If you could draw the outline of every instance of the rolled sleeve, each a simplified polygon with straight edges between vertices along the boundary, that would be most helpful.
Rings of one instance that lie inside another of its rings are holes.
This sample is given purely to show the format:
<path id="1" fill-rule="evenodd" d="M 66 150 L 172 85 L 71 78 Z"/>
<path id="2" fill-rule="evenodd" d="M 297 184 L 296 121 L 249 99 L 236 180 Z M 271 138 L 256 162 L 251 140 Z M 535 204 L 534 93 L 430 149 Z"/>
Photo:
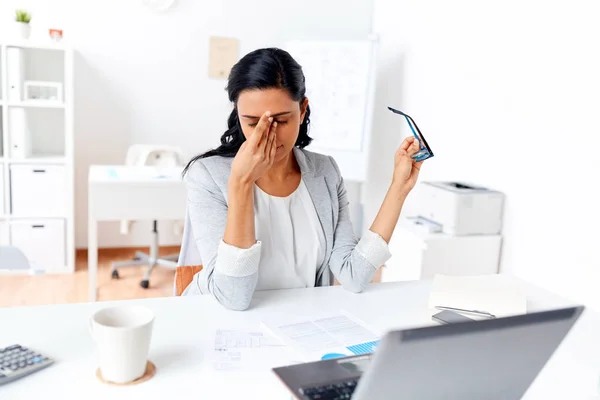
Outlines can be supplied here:
<path id="1" fill-rule="evenodd" d="M 218 249 L 218 256 L 216 262 L 215 271 L 227 276 L 236 277 L 245 277 L 257 273 L 260 260 L 261 246 L 261 242 L 257 241 L 254 245 L 247 249 L 238 248 L 238 247 L 230 245 L 221 240 Z"/>
<path id="2" fill-rule="evenodd" d="M 368 230 L 357 244 L 356 249 L 374 268 L 378 268 L 391 258 L 391 254 L 388 245 L 382 237 L 376 233 Z"/>

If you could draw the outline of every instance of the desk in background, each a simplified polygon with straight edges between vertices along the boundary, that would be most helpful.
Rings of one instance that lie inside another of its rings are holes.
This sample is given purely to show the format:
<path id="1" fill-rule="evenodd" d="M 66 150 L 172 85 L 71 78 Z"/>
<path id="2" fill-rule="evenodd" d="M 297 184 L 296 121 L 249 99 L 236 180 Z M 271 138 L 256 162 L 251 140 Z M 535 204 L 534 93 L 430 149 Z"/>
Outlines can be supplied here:
<path id="1" fill-rule="evenodd" d="M 182 168 L 161 168 L 149 166 L 116 166 L 92 165 L 89 172 L 88 183 L 88 258 L 89 280 L 89 301 L 97 301 L 97 269 L 98 249 L 97 226 L 99 221 L 142 220 L 184 220 L 186 209 L 186 188 L 181 176 Z"/>
<path id="2" fill-rule="evenodd" d="M 345 309 L 375 329 L 380 331 L 433 323 L 429 316 L 435 311 L 427 309 L 431 281 L 405 282 L 372 284 L 361 294 L 350 293 L 340 286 L 256 292 L 249 310 L 242 312 L 226 310 L 210 296 L 195 296 L 80 304 L 0 309 L 0 346 L 18 343 L 36 349 L 55 359 L 56 364 L 45 370 L 0 388 L 0 399 L 33 399 L 46 397 L 49 392 L 55 397 L 116 400 L 133 398 L 146 400 L 178 398 L 225 399 L 252 398 L 289 400 L 290 396 L 264 363 L 248 372 L 213 370 L 209 357 L 214 346 L 214 332 L 218 329 L 260 330 L 260 321 L 271 312 L 308 315 Z M 89 319 L 95 310 L 115 304 L 139 304 L 153 309 L 156 316 L 149 358 L 157 367 L 157 373 L 151 380 L 138 385 L 117 387 L 100 383 L 95 376 L 97 365 L 94 344 L 89 334 Z M 588 309 L 583 314 L 531 387 L 524 399 L 594 399 L 600 372 L 600 317 Z M 572 304 L 545 291 L 502 275 L 495 275 L 489 279 L 505 279 L 528 296 L 529 311 L 556 308 Z"/>

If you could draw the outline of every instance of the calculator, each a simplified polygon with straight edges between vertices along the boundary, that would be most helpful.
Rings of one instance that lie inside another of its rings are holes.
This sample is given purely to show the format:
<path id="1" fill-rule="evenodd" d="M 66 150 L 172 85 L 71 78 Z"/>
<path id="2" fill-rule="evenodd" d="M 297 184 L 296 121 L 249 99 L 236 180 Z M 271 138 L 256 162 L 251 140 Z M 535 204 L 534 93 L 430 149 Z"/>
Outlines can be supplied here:
<path id="1" fill-rule="evenodd" d="M 40 353 L 17 344 L 4 348 L 0 348 L 0 385 L 11 382 L 18 379 L 31 374 L 49 366 L 55 361 Z"/>

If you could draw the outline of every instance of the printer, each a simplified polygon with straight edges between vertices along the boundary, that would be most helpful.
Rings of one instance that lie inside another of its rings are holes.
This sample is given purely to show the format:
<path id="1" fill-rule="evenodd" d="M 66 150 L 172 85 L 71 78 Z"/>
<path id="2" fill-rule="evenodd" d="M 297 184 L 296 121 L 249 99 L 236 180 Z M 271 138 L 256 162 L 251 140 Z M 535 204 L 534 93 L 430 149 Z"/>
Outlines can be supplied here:
<path id="1" fill-rule="evenodd" d="M 441 227 L 441 231 L 447 234 L 460 236 L 465 235 L 496 235 L 501 233 L 502 229 L 504 201 L 505 195 L 500 192 L 482 187 L 460 182 L 424 182 L 419 183 L 417 190 L 418 201 L 415 210 L 420 218 L 427 220 Z"/>

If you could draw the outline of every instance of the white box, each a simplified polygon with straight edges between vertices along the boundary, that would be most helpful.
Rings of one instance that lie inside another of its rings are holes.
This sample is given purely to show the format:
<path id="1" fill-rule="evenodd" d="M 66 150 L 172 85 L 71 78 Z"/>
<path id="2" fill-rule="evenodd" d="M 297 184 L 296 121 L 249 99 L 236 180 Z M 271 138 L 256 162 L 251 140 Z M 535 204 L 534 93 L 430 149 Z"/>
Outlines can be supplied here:
<path id="1" fill-rule="evenodd" d="M 58 82 L 36 81 L 24 81 L 24 101 L 38 101 L 57 102 L 62 103 L 63 99 L 62 95 L 63 91 L 62 83 Z"/>
<path id="2" fill-rule="evenodd" d="M 29 127 L 27 121 L 26 110 L 23 108 L 10 108 L 8 114 L 8 122 L 10 142 L 10 157 L 17 159 L 25 159 L 31 155 L 31 135 L 29 131 Z"/>
<path id="3" fill-rule="evenodd" d="M 10 224 L 10 234 L 11 244 L 21 250 L 29 260 L 31 269 L 41 271 L 53 271 L 64 269 L 66 263 L 65 236 L 65 222 L 61 219 L 50 219 L 46 220 L 35 220 L 13 221 Z"/>
<path id="4" fill-rule="evenodd" d="M 52 165 L 10 165 L 11 211 L 13 216 L 30 217 L 66 217 L 67 213 L 67 199 L 66 195 L 67 181 L 66 170 L 64 166 Z"/>

